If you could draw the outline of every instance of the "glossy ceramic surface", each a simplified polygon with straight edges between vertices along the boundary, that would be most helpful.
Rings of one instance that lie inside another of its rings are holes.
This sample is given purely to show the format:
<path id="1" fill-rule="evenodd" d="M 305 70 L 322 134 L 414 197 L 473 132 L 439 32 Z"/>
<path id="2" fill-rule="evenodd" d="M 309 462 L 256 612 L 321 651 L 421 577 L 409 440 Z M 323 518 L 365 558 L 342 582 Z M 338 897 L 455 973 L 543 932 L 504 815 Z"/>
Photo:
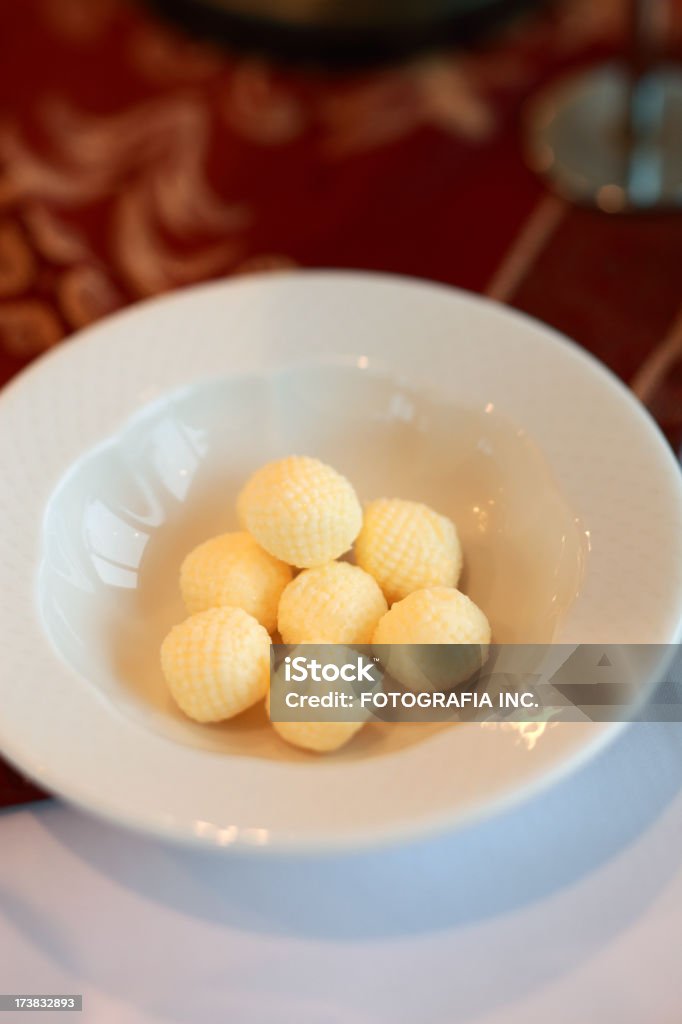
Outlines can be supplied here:
<path id="1" fill-rule="evenodd" d="M 682 504 L 679 469 L 651 421 L 626 390 L 589 357 L 537 324 L 494 305 L 435 286 L 368 275 L 319 273 L 272 277 L 208 286 L 139 306 L 92 329 L 31 368 L 0 399 L 0 452 L 7 473 L 2 493 L 0 636 L 6 659 L 0 682 L 0 742 L 5 753 L 44 785 L 109 818 L 179 839 L 217 845 L 309 850 L 393 840 L 463 822 L 531 791 L 586 755 L 615 728 L 587 723 L 529 730 L 473 726 L 372 725 L 345 751 L 322 761 L 287 747 L 272 734 L 260 708 L 229 724 L 202 728 L 183 719 L 166 696 L 156 661 L 160 637 L 182 614 L 176 584 L 179 561 L 194 542 L 234 525 L 234 495 L 248 472 L 268 458 L 296 451 L 322 456 L 350 476 L 364 499 L 390 493 L 425 500 L 457 519 L 467 556 L 463 587 L 487 610 L 499 641 L 671 642 L 678 634 L 682 605 Z"/>
<path id="2" fill-rule="evenodd" d="M 499 643 L 549 642 L 578 591 L 586 557 L 586 539 L 580 521 L 563 498 L 538 447 L 519 428 L 488 409 L 466 409 L 428 398 L 368 365 L 348 362 L 203 381 L 157 402 L 139 414 L 112 439 L 78 461 L 49 502 L 45 523 L 44 558 L 39 586 L 42 614 L 48 633 L 67 662 L 119 708 L 124 708 L 144 725 L 181 742 L 206 749 L 289 760 L 308 759 L 278 739 L 260 711 L 211 729 L 187 721 L 171 700 L 160 671 L 159 646 L 171 626 L 185 617 L 178 589 L 179 567 L 186 553 L 207 537 L 238 527 L 234 505 L 240 488 L 254 468 L 291 452 L 316 455 L 343 471 L 354 483 L 363 501 L 382 496 L 400 496 L 428 502 L 457 522 L 467 559 L 461 587 L 487 611 Z M 373 728 L 344 757 L 378 756 L 413 742 L 415 729 L 397 726 L 387 729 Z"/>

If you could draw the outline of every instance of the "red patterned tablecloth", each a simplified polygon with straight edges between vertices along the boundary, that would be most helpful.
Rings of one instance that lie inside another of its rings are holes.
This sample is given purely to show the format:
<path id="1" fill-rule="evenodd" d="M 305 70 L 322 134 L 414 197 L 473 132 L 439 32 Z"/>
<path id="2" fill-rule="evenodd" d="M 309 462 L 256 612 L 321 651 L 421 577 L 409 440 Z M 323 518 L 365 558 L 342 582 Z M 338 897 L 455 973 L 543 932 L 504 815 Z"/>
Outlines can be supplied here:
<path id="1" fill-rule="evenodd" d="M 401 66 L 344 75 L 289 69 L 191 42 L 129 0 L 26 0 L 3 6 L 0 23 L 0 383 L 75 330 L 137 299 L 208 278 L 302 265 L 369 268 L 427 277 L 478 291 L 527 311 L 577 339 L 630 383 L 651 408 L 676 448 L 682 439 L 682 216 L 611 217 L 574 208 L 549 195 L 523 164 L 518 118 L 525 99 L 545 82 L 579 64 L 604 58 L 624 43 L 625 0 L 568 0 L 523 20 L 474 50 L 421 57 Z M 0 762 L 0 807 L 41 795 Z M 671 53 L 682 53 L 682 0 L 672 0 L 668 40 Z"/>

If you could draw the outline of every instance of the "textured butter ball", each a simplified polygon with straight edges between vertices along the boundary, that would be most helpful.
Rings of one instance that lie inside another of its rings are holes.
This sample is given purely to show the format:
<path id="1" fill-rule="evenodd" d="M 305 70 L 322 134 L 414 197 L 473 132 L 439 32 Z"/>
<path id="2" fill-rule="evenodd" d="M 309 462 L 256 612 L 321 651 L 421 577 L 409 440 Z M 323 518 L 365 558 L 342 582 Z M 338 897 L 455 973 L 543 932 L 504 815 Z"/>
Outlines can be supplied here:
<path id="1" fill-rule="evenodd" d="M 332 562 L 327 565 L 303 571 L 285 588 L 280 601 L 278 617 L 278 628 L 284 644 L 301 643 L 313 635 L 320 642 L 338 644 L 362 644 L 370 642 L 377 623 L 387 610 L 387 604 L 379 586 L 371 576 L 358 567 L 344 562 Z"/>
<path id="2" fill-rule="evenodd" d="M 284 588 L 293 578 L 293 569 L 261 548 L 250 534 L 242 531 L 220 535 L 204 542 L 190 552 L 183 562 L 180 573 L 180 585 L 183 600 L 189 615 L 209 608 L 228 605 L 242 609 L 254 617 L 271 633 L 276 628 L 279 599 Z"/>
<path id="3" fill-rule="evenodd" d="M 416 591 L 394 605 L 378 623 L 372 639 L 373 648 L 387 672 L 405 686 L 413 690 L 443 690 L 459 684 L 472 676 L 486 662 L 491 636 L 490 624 L 483 611 L 465 595 L 453 588 L 434 587 Z"/>
<path id="4" fill-rule="evenodd" d="M 453 522 L 422 503 L 398 499 L 381 499 L 370 502 L 365 508 L 363 525 L 355 545 L 356 562 L 376 579 L 390 604 L 400 600 L 419 589 L 436 586 L 455 587 L 459 579 L 462 563 L 462 552 L 456 529 Z"/>
<path id="5" fill-rule="evenodd" d="M 173 628 L 163 642 L 161 649 L 161 664 L 163 673 L 173 698 L 187 716 L 199 722 L 217 722 L 233 717 L 265 697 L 269 686 L 270 638 L 266 630 L 251 616 L 240 608 L 222 607 L 199 612 Z"/>
<path id="6" fill-rule="evenodd" d="M 317 459 L 299 456 L 292 456 L 263 466 L 249 479 L 238 498 L 238 511 L 242 523 L 266 551 L 288 564 L 301 568 L 323 565 L 337 558 L 350 548 L 362 525 L 362 510 L 354 490 L 347 479 Z"/>
<path id="7" fill-rule="evenodd" d="M 349 742 L 363 728 L 364 721 L 353 722 L 331 721 L 301 722 L 271 722 L 272 726 L 278 735 L 289 744 L 315 753 L 327 753 L 337 750 Z M 266 703 L 268 714 L 270 713 L 270 702 L 268 698 Z"/>
<path id="8" fill-rule="evenodd" d="M 369 712 L 362 709 L 352 684 L 340 680 L 333 682 L 310 682 L 305 693 L 315 693 L 321 696 L 336 692 L 343 692 L 353 699 L 355 706 L 351 709 L 324 708 L 316 709 L 319 720 L 312 721 L 270 721 L 273 727 L 280 737 L 290 744 L 312 752 L 325 753 L 335 751 L 349 742 L 361 729 L 369 716 Z M 325 665 L 334 664 L 340 667 L 356 660 L 358 656 L 353 650 L 343 645 L 331 645 L 316 640 L 297 645 L 292 651 L 291 658 L 304 657 L 309 660 L 316 659 Z M 271 698 L 274 687 L 282 684 L 282 694 L 288 692 L 288 685 L 277 679 L 277 673 L 266 699 L 266 710 L 271 717 Z M 371 663 L 374 673 L 378 676 L 378 668 Z M 341 720 L 352 716 L 356 720 L 352 721 Z"/>

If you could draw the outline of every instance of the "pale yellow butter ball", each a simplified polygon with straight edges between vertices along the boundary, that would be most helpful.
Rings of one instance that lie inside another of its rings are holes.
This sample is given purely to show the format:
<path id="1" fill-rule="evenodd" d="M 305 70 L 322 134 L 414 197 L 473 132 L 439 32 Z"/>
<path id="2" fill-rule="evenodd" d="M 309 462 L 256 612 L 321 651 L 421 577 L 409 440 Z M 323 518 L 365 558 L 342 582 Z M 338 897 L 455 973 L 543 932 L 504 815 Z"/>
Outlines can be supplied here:
<path id="1" fill-rule="evenodd" d="M 238 511 L 242 523 L 265 550 L 286 563 L 301 568 L 323 565 L 338 557 L 350 548 L 362 525 L 362 510 L 354 490 L 347 479 L 317 459 L 303 456 L 293 456 L 268 464 L 256 472 L 245 485 L 238 499 Z"/>
<path id="2" fill-rule="evenodd" d="M 387 610 L 387 603 L 377 583 L 359 567 L 343 562 L 332 562 L 327 565 L 303 571 L 285 588 L 280 601 L 278 617 L 278 628 L 284 644 L 302 643 L 312 635 L 320 642 L 344 644 L 362 644 L 370 642 L 377 623 Z"/>
<path id="3" fill-rule="evenodd" d="M 414 690 L 439 690 L 459 684 L 472 676 L 487 660 L 491 635 L 490 625 L 483 611 L 465 595 L 452 588 L 434 587 L 416 591 L 395 604 L 379 622 L 372 638 L 373 648 L 387 672 L 408 688 Z M 467 646 L 458 650 L 458 644 Z"/>
<path id="4" fill-rule="evenodd" d="M 290 744 L 315 753 L 327 753 L 337 750 L 349 742 L 361 730 L 370 714 L 362 709 L 352 684 L 341 680 L 335 682 L 312 681 L 304 688 L 307 694 L 313 693 L 321 697 L 336 693 L 345 693 L 354 703 L 353 709 L 321 708 L 316 713 L 321 717 L 315 721 L 270 721 L 279 736 Z M 317 659 L 326 666 L 332 664 L 340 668 L 359 657 L 353 650 L 343 645 L 331 645 L 312 640 L 299 645 L 292 650 L 291 658 Z M 289 687 L 278 678 L 276 673 L 266 700 L 266 710 L 271 716 L 271 695 L 275 686 L 282 685 L 282 693 L 289 692 Z M 377 667 L 372 665 L 374 672 L 378 675 Z M 279 673 L 283 672 L 283 666 L 279 666 Z M 356 720 L 345 721 L 351 717 Z"/>
<path id="5" fill-rule="evenodd" d="M 349 742 L 362 728 L 365 722 L 327 721 L 310 722 L 306 721 L 296 722 L 271 722 L 276 733 L 289 744 L 316 753 L 328 753 L 337 750 Z"/>
<path id="6" fill-rule="evenodd" d="M 356 563 L 376 579 L 390 604 L 400 600 L 419 589 L 436 586 L 455 587 L 458 581 L 462 565 L 462 552 L 456 529 L 452 521 L 420 503 L 401 499 L 380 499 L 370 502 L 365 508 L 363 526 L 356 540 L 355 553 Z"/>
<path id="7" fill-rule="evenodd" d="M 216 722 L 233 717 L 265 697 L 268 689 L 270 662 L 270 638 L 266 630 L 251 616 L 240 608 L 220 607 L 199 612 L 173 628 L 163 642 L 161 649 L 161 664 L 163 673 L 173 698 L 184 713 L 198 722 Z"/>
<path id="8" fill-rule="evenodd" d="M 204 542 L 190 552 L 183 562 L 180 573 L 180 586 L 183 600 L 189 615 L 209 608 L 228 605 L 242 609 L 254 617 L 271 633 L 276 629 L 278 601 L 284 588 L 293 579 L 293 569 L 260 547 L 251 535 L 245 532 L 235 532 L 222 534 Z"/>

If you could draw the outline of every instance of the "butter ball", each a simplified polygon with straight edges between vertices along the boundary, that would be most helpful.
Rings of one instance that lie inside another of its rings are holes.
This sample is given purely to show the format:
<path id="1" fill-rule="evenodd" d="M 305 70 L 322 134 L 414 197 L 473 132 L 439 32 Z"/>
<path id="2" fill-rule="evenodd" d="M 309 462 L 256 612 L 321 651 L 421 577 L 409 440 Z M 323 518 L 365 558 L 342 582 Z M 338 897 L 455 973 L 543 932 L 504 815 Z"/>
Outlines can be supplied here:
<path id="1" fill-rule="evenodd" d="M 231 718 L 264 698 L 268 690 L 270 665 L 270 637 L 264 627 L 242 609 L 229 607 L 208 609 L 191 616 L 171 630 L 164 640 L 161 649 L 161 667 L 172 696 L 182 711 L 197 722 L 216 722 Z"/>
<path id="2" fill-rule="evenodd" d="M 351 722 L 327 720 L 328 721 L 272 722 L 273 729 L 283 740 L 293 746 L 316 753 L 329 753 L 337 750 L 348 743 L 363 727 L 364 721 Z M 267 704 L 268 715 L 270 712 L 270 702 L 268 697 Z"/>
<path id="3" fill-rule="evenodd" d="M 272 681 L 266 701 L 266 708 L 274 729 L 281 738 L 291 745 L 316 753 L 328 753 L 339 749 L 351 740 L 362 728 L 370 714 L 362 709 L 358 696 L 358 686 L 341 678 L 335 681 L 309 681 L 302 691 L 307 695 L 313 693 L 321 698 L 339 693 L 344 694 L 352 706 L 347 708 L 323 707 L 315 709 L 316 720 L 281 721 L 273 720 L 271 716 L 273 692 L 280 692 L 280 701 L 291 688 L 281 680 L 282 665 Z M 291 654 L 292 660 L 301 657 L 310 660 L 316 659 L 325 666 L 333 665 L 340 668 L 357 660 L 358 655 L 350 648 L 344 645 L 332 645 L 316 641 L 296 645 Z M 378 683 L 380 679 L 378 668 L 370 660 L 369 664 Z M 287 711 L 289 717 L 297 712 Z"/>
<path id="4" fill-rule="evenodd" d="M 363 525 L 355 544 L 356 563 L 377 580 L 389 604 L 403 599 L 416 590 L 436 586 L 455 587 L 459 579 L 462 565 L 462 551 L 455 526 L 451 520 L 437 513 L 426 505 L 417 502 L 399 499 L 381 499 L 370 502 L 365 508 Z"/>
<path id="5" fill-rule="evenodd" d="M 182 563 L 180 574 L 180 586 L 183 600 L 188 613 L 193 614 L 208 608 L 228 605 L 242 609 L 255 618 L 271 633 L 276 629 L 278 604 L 283 590 L 293 577 L 293 569 L 260 547 L 252 536 L 246 532 L 234 532 L 220 535 L 206 541 L 191 551 Z"/>
<path id="6" fill-rule="evenodd" d="M 434 587 L 416 591 L 394 605 L 379 621 L 372 639 L 372 646 L 387 673 L 410 690 L 444 690 L 460 684 L 473 675 L 487 660 L 491 638 L 491 629 L 487 618 L 481 609 L 465 595 L 453 588 Z"/>
<path id="7" fill-rule="evenodd" d="M 265 465 L 248 480 L 238 499 L 238 511 L 242 523 L 265 550 L 285 563 L 301 568 L 323 565 L 337 558 L 350 548 L 362 525 L 362 510 L 354 489 L 347 479 L 330 467 L 317 459 L 303 456 L 293 456 Z"/>
<path id="8" fill-rule="evenodd" d="M 285 589 L 279 602 L 278 627 L 284 644 L 302 643 L 313 635 L 319 642 L 337 644 L 362 644 L 369 643 L 379 620 L 387 610 L 387 603 L 377 583 L 359 567 L 343 562 L 333 562 L 323 566 L 302 571 Z"/>

